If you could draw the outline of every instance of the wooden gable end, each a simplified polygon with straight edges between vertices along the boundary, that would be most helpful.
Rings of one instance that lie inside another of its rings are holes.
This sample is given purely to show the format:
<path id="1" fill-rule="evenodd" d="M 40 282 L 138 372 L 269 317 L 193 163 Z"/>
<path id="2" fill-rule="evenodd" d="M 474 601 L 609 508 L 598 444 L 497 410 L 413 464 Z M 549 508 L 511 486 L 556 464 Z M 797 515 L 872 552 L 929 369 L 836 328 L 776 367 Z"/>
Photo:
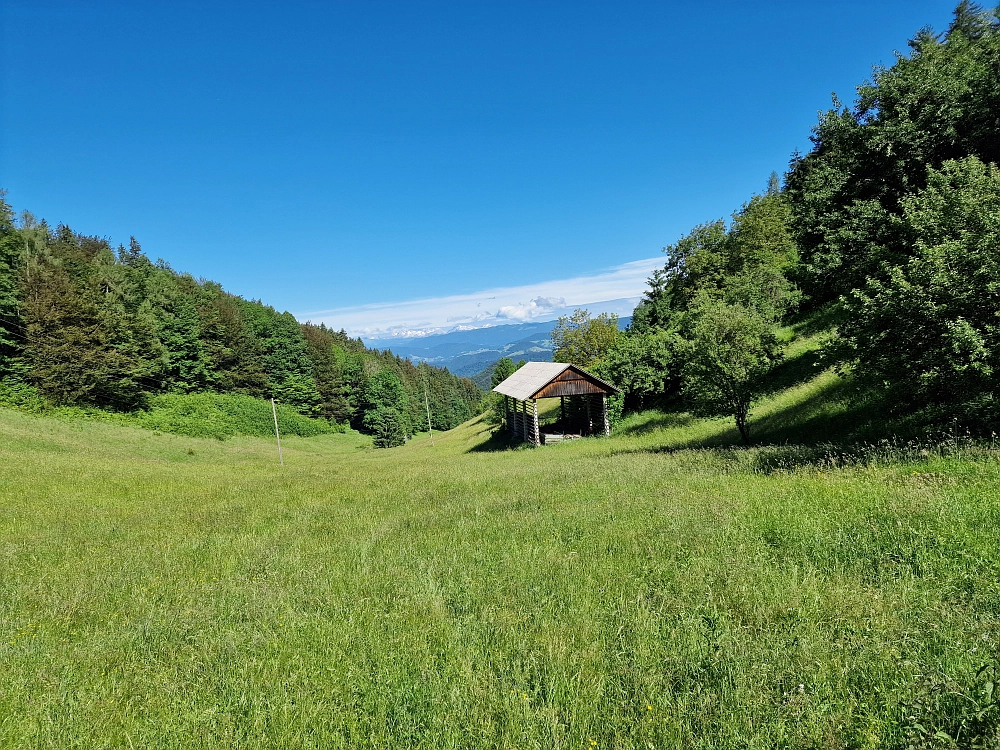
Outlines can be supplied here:
<path id="1" fill-rule="evenodd" d="M 533 398 L 551 398 L 555 397 L 594 394 L 609 394 L 613 392 L 599 381 L 572 367 L 567 369 L 547 384 L 535 394 Z"/>

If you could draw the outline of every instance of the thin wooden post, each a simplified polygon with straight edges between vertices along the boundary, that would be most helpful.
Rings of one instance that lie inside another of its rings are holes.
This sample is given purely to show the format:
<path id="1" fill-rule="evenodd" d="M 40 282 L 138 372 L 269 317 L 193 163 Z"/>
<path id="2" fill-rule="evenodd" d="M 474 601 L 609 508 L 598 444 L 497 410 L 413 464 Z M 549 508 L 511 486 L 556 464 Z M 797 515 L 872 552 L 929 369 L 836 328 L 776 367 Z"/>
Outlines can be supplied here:
<path id="1" fill-rule="evenodd" d="M 563 433 L 567 433 L 566 415 L 566 411 L 565 407 L 566 397 L 564 396 L 560 396 L 560 427 Z"/>
<path id="2" fill-rule="evenodd" d="M 606 437 L 610 436 L 610 427 L 608 411 L 607 398 L 607 394 L 602 394 L 602 408 L 604 429 L 604 433 Z"/>
<path id="3" fill-rule="evenodd" d="M 276 408 L 273 396 L 271 399 L 272 407 L 272 411 L 277 442 L 279 457 L 279 462 L 283 467 L 283 457 L 280 439 L 280 435 L 278 426 L 278 422 L 276 414 Z"/>
<path id="4" fill-rule="evenodd" d="M 540 433 L 538 419 L 538 408 L 537 399 L 532 399 L 533 409 L 533 441 L 536 446 L 540 446 Z"/>
<path id="5" fill-rule="evenodd" d="M 584 398 L 586 402 L 587 422 L 587 434 L 593 434 L 593 422 L 591 406 L 591 396 L 587 394 Z"/>

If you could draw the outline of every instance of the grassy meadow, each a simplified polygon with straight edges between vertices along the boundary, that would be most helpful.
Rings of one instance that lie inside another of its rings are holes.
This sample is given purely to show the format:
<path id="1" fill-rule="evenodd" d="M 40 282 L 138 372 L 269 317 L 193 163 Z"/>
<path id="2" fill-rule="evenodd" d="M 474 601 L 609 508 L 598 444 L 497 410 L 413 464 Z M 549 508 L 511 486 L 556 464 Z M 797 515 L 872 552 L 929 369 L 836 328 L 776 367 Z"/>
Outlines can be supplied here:
<path id="1" fill-rule="evenodd" d="M 834 376 L 819 374 L 778 393 L 758 410 L 759 448 L 739 449 L 729 423 L 648 412 L 627 419 L 610 439 L 594 438 L 540 449 L 510 448 L 478 422 L 381 452 L 356 433 L 287 438 L 282 469 L 273 442 L 252 436 L 221 440 L 167 434 L 97 421 L 64 420 L 0 409 L 0 747 L 35 748 L 440 748 L 755 748 L 998 747 L 1000 719 L 994 692 L 1000 624 L 1000 463 L 993 449 L 953 446 L 925 451 L 883 445 L 850 454 L 818 445 L 820 431 L 858 418 L 837 401 Z"/>

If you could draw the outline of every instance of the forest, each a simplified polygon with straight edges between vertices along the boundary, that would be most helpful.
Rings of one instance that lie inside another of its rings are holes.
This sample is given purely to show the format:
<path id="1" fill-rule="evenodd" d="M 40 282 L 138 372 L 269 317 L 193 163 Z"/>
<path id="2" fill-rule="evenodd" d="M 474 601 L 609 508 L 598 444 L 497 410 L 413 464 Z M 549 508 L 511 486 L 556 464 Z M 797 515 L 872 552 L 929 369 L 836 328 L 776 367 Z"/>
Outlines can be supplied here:
<path id="1" fill-rule="evenodd" d="M 836 98 L 814 127 L 810 152 L 793 156 L 783 179 L 773 173 L 765 191 L 751 197 L 729 220 L 717 219 L 698 226 L 665 250 L 667 263 L 654 275 L 627 331 L 619 333 L 614 316 L 592 317 L 584 310 L 560 319 L 553 334 L 556 359 L 589 367 L 625 391 L 612 413 L 658 407 L 733 418 L 745 443 L 750 441 L 751 406 L 769 389 L 782 365 L 834 368 L 852 388 L 851 398 L 895 425 L 920 429 L 948 424 L 987 436 L 1000 422 L 1000 169 L 1000 14 L 962 1 L 945 33 L 922 28 L 891 67 L 876 68 L 871 79 L 858 87 L 856 100 L 849 107 Z M 821 339 L 820 353 L 809 362 L 784 361 L 789 323 Z"/>
<path id="2" fill-rule="evenodd" d="M 290 313 L 225 292 L 219 284 L 174 271 L 166 261 L 151 262 L 133 237 L 128 247 L 113 248 L 104 238 L 80 235 L 64 224 L 53 228 L 24 211 L 19 217 L 0 194 L 0 382 L 6 391 L 32 394 L 54 405 L 84 406 L 119 412 L 144 411 L 156 396 L 215 393 L 271 398 L 303 415 L 372 434 L 378 447 L 397 445 L 428 426 L 428 408 L 433 429 L 448 430 L 475 415 L 483 393 L 470 381 L 425 364 L 417 366 L 386 351 L 368 350 L 360 340 L 321 325 L 300 324 Z"/>

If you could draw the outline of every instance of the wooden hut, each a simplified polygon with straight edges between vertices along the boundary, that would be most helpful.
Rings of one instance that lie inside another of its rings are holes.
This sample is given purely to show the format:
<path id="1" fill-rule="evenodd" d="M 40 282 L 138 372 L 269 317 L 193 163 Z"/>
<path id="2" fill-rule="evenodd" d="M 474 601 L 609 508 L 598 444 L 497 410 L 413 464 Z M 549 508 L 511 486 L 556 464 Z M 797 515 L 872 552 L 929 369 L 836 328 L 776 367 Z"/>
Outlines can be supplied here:
<path id="1" fill-rule="evenodd" d="M 528 362 L 492 390 L 504 396 L 507 429 L 515 436 L 538 445 L 548 442 L 556 442 L 566 437 L 599 434 L 610 435 L 607 405 L 607 396 L 619 392 L 617 388 L 572 364 L 547 362 Z M 560 416 L 554 433 L 543 435 L 539 429 L 538 412 L 538 399 L 560 397 Z"/>

